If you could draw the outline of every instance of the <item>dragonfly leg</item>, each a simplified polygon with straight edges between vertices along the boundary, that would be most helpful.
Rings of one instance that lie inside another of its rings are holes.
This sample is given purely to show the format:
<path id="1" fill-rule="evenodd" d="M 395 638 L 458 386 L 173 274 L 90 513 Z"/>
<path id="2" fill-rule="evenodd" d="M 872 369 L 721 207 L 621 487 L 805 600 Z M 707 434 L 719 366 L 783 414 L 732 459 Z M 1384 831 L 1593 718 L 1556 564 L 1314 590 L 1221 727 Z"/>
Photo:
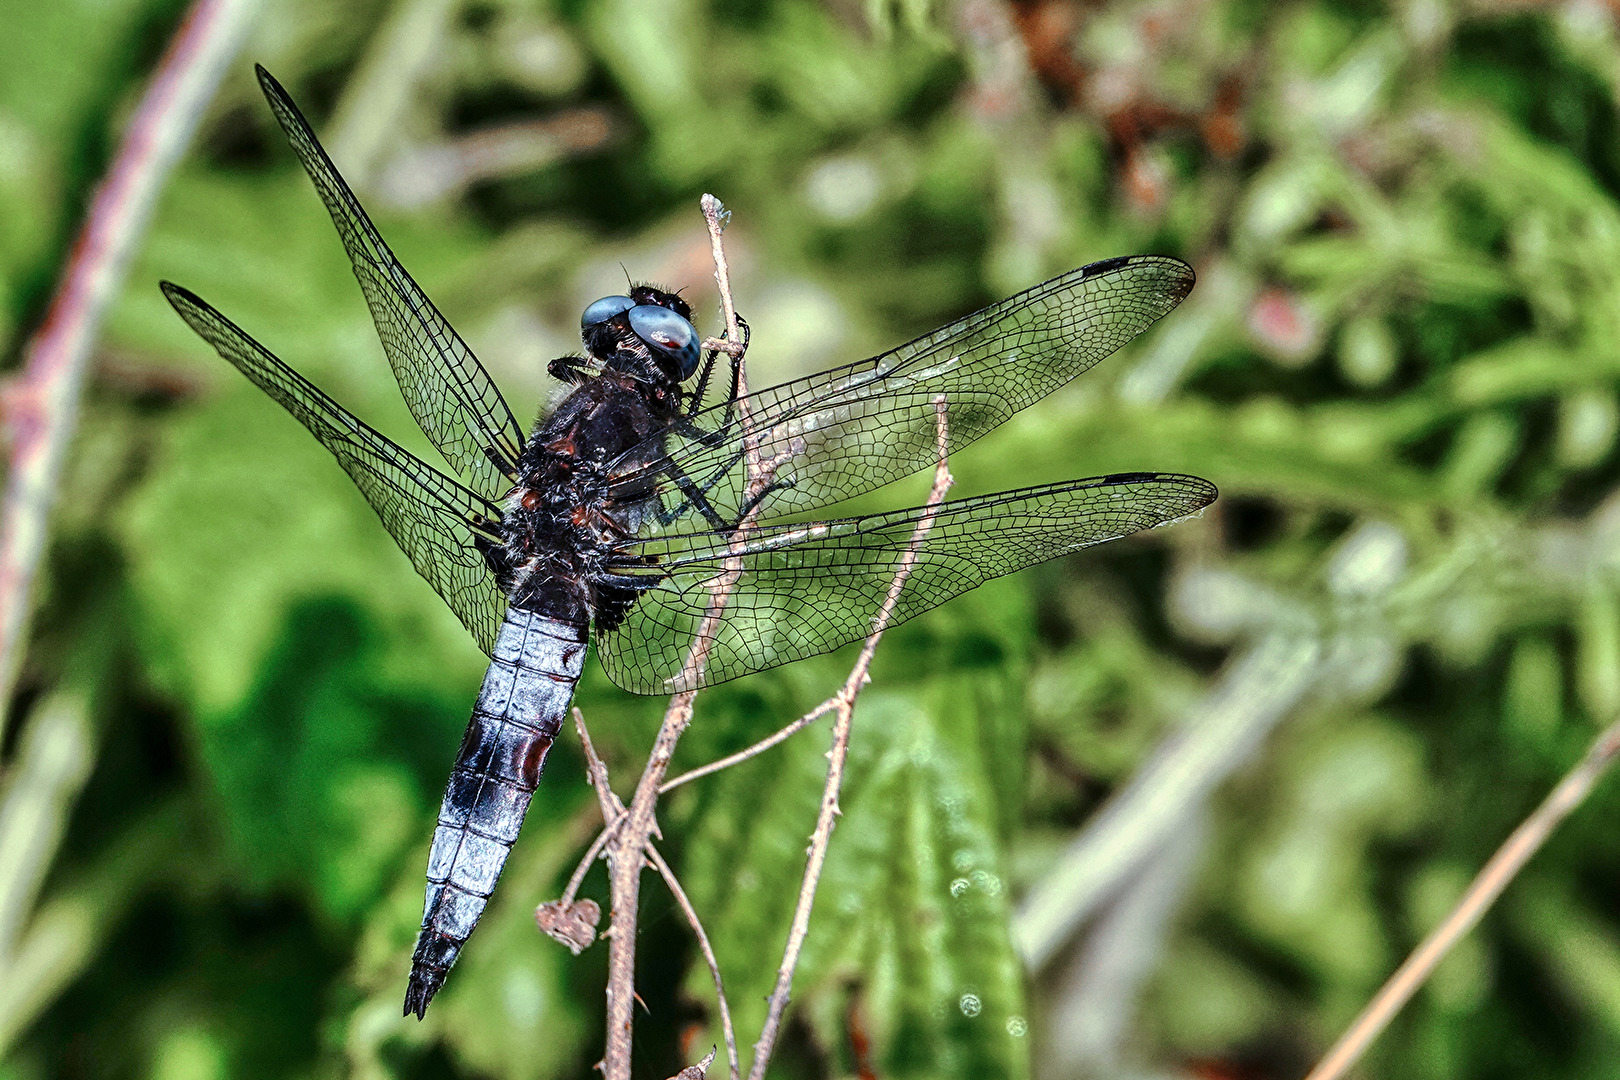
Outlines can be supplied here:
<path id="1" fill-rule="evenodd" d="M 586 369 L 587 361 L 580 357 L 570 355 L 557 358 L 549 362 L 547 369 L 551 376 L 561 382 L 571 385 L 582 383 L 587 378 Z"/>
<path id="2" fill-rule="evenodd" d="M 792 489 L 795 485 L 794 480 L 772 480 L 744 502 L 738 516 L 739 521 L 748 518 L 764 500 L 777 492 Z"/>
<path id="3" fill-rule="evenodd" d="M 742 352 L 730 358 L 730 385 L 724 401 L 725 409 L 720 423 L 716 428 L 706 432 L 693 424 L 683 416 L 676 425 L 680 433 L 705 445 L 713 445 L 719 442 L 732 425 L 739 393 L 742 362 L 751 339 L 751 330 L 747 322 L 738 314 L 737 319 L 742 335 Z M 702 373 L 689 398 L 690 409 L 698 409 L 720 351 L 711 350 L 703 368 Z"/>
<path id="4" fill-rule="evenodd" d="M 668 512 L 660 511 L 657 517 L 660 526 L 667 526 L 687 512 L 688 508 L 696 509 L 716 530 L 728 528 L 728 524 L 716 511 L 707 499 L 707 493 L 724 473 L 720 473 L 709 485 L 700 489 L 692 479 L 671 459 L 667 459 L 659 469 L 674 482 L 686 498 L 683 502 Z"/>

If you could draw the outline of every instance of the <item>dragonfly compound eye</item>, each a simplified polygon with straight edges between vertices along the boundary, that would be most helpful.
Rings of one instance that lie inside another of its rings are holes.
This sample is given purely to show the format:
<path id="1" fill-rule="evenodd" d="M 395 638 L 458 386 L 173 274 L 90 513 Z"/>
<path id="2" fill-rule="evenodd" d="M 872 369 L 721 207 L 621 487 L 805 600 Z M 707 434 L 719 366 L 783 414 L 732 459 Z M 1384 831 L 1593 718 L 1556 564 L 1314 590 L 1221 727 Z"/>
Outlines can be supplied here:
<path id="1" fill-rule="evenodd" d="M 636 301 L 627 296 L 615 295 L 602 298 L 590 304 L 583 313 L 581 321 L 582 329 L 587 329 L 606 322 L 619 314 L 636 306 Z"/>
<path id="2" fill-rule="evenodd" d="M 698 336 L 691 323 L 677 313 L 665 307 L 653 305 L 639 305 L 629 309 L 629 321 L 632 329 L 651 349 L 676 363 L 681 382 L 690 377 L 698 365 L 700 354 Z"/>

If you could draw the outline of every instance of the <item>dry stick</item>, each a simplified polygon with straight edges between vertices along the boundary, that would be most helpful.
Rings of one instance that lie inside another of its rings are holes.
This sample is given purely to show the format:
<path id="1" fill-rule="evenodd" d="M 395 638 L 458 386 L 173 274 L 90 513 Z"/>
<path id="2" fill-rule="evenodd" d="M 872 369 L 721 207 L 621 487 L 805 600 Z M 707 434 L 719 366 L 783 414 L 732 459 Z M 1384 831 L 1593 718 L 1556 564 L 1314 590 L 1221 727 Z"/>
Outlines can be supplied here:
<path id="1" fill-rule="evenodd" d="M 932 526 L 938 507 L 954 481 L 949 472 L 947 457 L 947 405 L 944 396 L 936 397 L 938 463 L 926 513 L 915 530 L 860 655 L 850 675 L 834 699 L 835 717 L 827 778 L 807 858 L 807 864 L 775 986 L 768 1000 L 768 1014 L 756 1046 L 748 1080 L 762 1080 L 774 1047 L 789 998 L 792 977 L 807 933 L 810 915 L 839 808 L 838 801 L 846 761 L 855 701 L 868 678 L 868 670 L 878 643 L 916 561 L 918 548 Z"/>
<path id="2" fill-rule="evenodd" d="M 103 313 L 118 293 L 164 179 L 185 148 L 244 32 L 255 0 L 198 0 L 183 20 L 129 124 L 110 171 L 95 193 L 86 222 L 74 245 L 65 274 L 42 325 L 26 349 L 24 372 L 6 389 L 4 405 L 9 458 L 0 529 L 0 734 L 3 738 L 7 708 L 23 655 L 32 583 L 45 545 L 49 515 L 75 423 L 88 360 Z"/>
<path id="3" fill-rule="evenodd" d="M 622 812 L 599 832 L 580 860 L 558 902 L 565 909 L 572 906 L 578 891 L 591 866 L 601 854 L 603 850 L 617 832 L 624 819 Z"/>
<path id="4" fill-rule="evenodd" d="M 578 863 L 562 895 L 557 903 L 563 911 L 572 908 L 577 892 L 590 868 L 607 844 L 617 832 L 624 819 L 624 807 L 611 792 L 605 767 L 596 753 L 585 724 L 582 711 L 576 707 L 572 710 L 576 729 L 587 759 L 589 780 L 597 793 L 605 824 Z"/>
<path id="5" fill-rule="evenodd" d="M 611 789 L 609 776 L 605 764 L 595 750 L 581 709 L 575 706 L 571 711 L 587 762 L 588 779 L 597 795 L 604 822 L 603 836 L 607 835 L 622 817 L 624 812 L 622 803 Z"/>
<path id="6" fill-rule="evenodd" d="M 734 1028 L 717 959 L 708 936 L 696 911 L 673 871 L 650 841 L 643 850 L 658 871 L 687 918 L 711 971 L 733 1080 L 741 1076 Z M 597 793 L 605 825 L 591 851 L 598 851 L 604 839 L 613 834 L 626 815 L 623 804 L 612 791 L 606 766 L 596 753 L 580 709 L 574 708 L 573 715 L 586 757 L 590 782 Z M 562 902 L 570 906 L 577 884 L 571 881 L 570 889 Z M 580 867 L 587 867 L 594 856 L 589 853 Z"/>
<path id="7" fill-rule="evenodd" d="M 1601 732 L 1584 757 L 1507 839 L 1473 881 L 1456 906 L 1389 979 L 1319 1064 L 1308 1075 L 1306 1080 L 1335 1080 L 1342 1077 L 1436 968 L 1445 955 L 1471 929 L 1556 828 L 1585 798 L 1620 753 L 1620 719 Z"/>
<path id="8" fill-rule="evenodd" d="M 659 789 L 679 740 L 691 718 L 695 689 L 684 689 L 673 696 L 646 765 L 616 836 L 608 844 L 611 898 L 605 1051 L 602 1065 L 605 1080 L 630 1080 L 634 993 L 634 953 L 643 852 L 655 826 L 655 810 Z M 694 688 L 700 681 L 727 602 L 742 572 L 741 557 L 732 555 L 710 590 L 712 596 L 676 685 Z M 730 291 L 729 278 L 721 240 L 723 206 L 711 195 L 703 196 L 702 207 L 709 231 L 730 341 L 740 342 L 740 332 Z M 745 378 L 739 370 L 738 419 L 745 433 L 745 457 L 748 473 L 744 505 L 753 504 L 770 480 L 776 464 L 760 461 L 757 435 L 748 431 L 748 404 Z M 740 520 L 731 538 L 734 549 L 744 541 L 757 513 L 757 506 Z"/>
<path id="9" fill-rule="evenodd" d="M 728 1054 L 730 1076 L 734 1079 L 742 1077 L 733 1023 L 717 959 L 709 939 L 695 910 L 672 870 L 655 847 L 649 843 L 645 849 L 649 859 L 657 869 L 687 918 L 710 969 L 715 986 L 724 1039 Z"/>
<path id="10" fill-rule="evenodd" d="M 685 784 L 728 768 L 754 757 L 784 741 L 835 708 L 839 698 L 835 695 L 830 697 L 796 720 L 763 739 L 742 750 L 682 774 L 664 783 L 659 790 L 660 796 Z"/>

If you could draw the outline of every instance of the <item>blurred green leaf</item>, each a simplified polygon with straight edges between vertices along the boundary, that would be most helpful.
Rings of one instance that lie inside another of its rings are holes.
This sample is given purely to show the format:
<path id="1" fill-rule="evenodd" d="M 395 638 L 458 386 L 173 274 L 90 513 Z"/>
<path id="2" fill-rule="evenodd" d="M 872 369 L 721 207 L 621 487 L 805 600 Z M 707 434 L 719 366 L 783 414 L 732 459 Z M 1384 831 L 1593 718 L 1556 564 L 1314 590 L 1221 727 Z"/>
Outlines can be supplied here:
<path id="1" fill-rule="evenodd" d="M 1028 1071 L 1027 1013 L 1020 969 L 1006 930 L 1007 888 L 997 853 L 988 760 L 965 709 L 950 710 L 952 724 L 892 694 L 869 692 L 858 705 L 849 769 L 812 927 L 794 983 L 794 997 L 810 1010 L 822 1043 L 847 1064 L 848 1024 L 861 1023 L 879 1042 L 886 1074 L 909 1076 L 1024 1076 Z M 701 815 L 691 835 L 681 873 L 716 945 L 740 1031 L 758 1031 L 775 970 L 759 958 L 780 955 L 804 862 L 804 839 L 813 823 L 824 770 L 825 728 L 801 734 L 770 758 L 739 767 L 714 786 L 713 811 Z M 769 774 L 771 797 L 745 819 L 729 808 Z M 688 992 L 704 1000 L 706 977 L 700 970 L 689 977 Z"/>

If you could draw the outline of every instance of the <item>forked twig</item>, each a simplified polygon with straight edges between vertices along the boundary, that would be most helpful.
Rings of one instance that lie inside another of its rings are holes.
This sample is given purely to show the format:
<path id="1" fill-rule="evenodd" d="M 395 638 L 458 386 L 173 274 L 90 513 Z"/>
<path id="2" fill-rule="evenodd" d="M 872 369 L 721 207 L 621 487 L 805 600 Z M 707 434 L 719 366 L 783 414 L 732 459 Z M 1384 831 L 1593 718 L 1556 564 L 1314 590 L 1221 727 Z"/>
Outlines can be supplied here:
<path id="1" fill-rule="evenodd" d="M 702 922 L 675 874 L 650 841 L 644 848 L 647 858 L 658 871 L 685 915 L 709 967 L 715 987 L 723 1034 L 727 1047 L 731 1078 L 741 1076 L 734 1028 L 717 958 Z M 625 819 L 625 808 L 611 788 L 606 767 L 594 749 L 581 709 L 575 708 L 572 712 L 587 760 L 589 778 L 598 796 L 604 819 L 604 827 L 581 863 L 563 898 L 556 906 L 564 912 L 571 911 L 578 882 L 601 848 Z M 704 1064 L 704 1069 L 712 1060 L 712 1055 Z"/>
<path id="2" fill-rule="evenodd" d="M 0 526 L 0 735 L 24 648 L 32 581 L 45 546 L 49 516 L 57 483 L 77 421 L 79 399 L 88 362 L 103 313 L 118 293 L 166 175 L 179 159 L 244 34 L 255 0 L 197 0 L 185 17 L 133 114 L 107 177 L 99 184 L 60 285 L 42 324 L 26 348 L 23 372 L 6 388 L 4 406 L 9 455 Z"/>
<path id="3" fill-rule="evenodd" d="M 1305 1080 L 1338 1080 L 1356 1063 L 1373 1040 L 1423 984 L 1454 945 L 1478 923 L 1479 919 L 1567 816 L 1580 805 L 1620 753 L 1620 720 L 1616 720 L 1599 735 L 1581 761 L 1575 765 L 1532 813 L 1515 830 L 1481 870 L 1450 913 L 1407 958 Z"/>
<path id="4" fill-rule="evenodd" d="M 710 598 L 682 670 L 671 683 L 681 688 L 672 698 L 629 807 L 620 814 L 618 800 L 606 787 L 605 771 L 586 742 L 594 780 L 608 823 L 600 843 L 583 859 L 567 894 L 570 899 L 596 851 L 605 845 L 609 866 L 612 910 L 609 948 L 606 1045 L 601 1067 L 606 1080 L 629 1080 L 632 1047 L 635 945 L 641 867 L 649 861 L 659 868 L 695 929 L 715 980 L 733 1071 L 738 1070 L 735 1043 L 718 966 L 701 925 L 675 878 L 651 844 L 657 799 L 663 791 L 753 755 L 781 741 L 829 710 L 836 714 L 828 777 L 788 940 L 750 1072 L 751 1080 L 761 1078 L 776 1043 L 838 808 L 855 701 L 866 680 L 875 649 L 917 559 L 918 547 L 932 526 L 938 506 L 952 483 L 947 460 L 948 432 L 945 398 L 936 398 L 938 463 L 928 511 L 917 526 L 851 675 L 839 692 L 805 717 L 746 751 L 663 784 L 675 747 L 691 720 L 693 701 L 720 628 L 720 621 L 743 570 L 741 551 L 777 469 L 798 451 L 790 444 L 768 459 L 761 455 L 759 434 L 749 423 L 746 375 L 740 364 L 737 374 L 737 421 L 744 434 L 744 459 L 747 471 L 743 505 L 751 507 L 734 528 L 723 570 L 709 584 Z M 717 199 L 706 195 L 703 203 L 730 342 L 741 338 L 720 236 L 724 212 Z"/>
<path id="5" fill-rule="evenodd" d="M 847 681 L 832 700 L 835 717 L 827 778 L 807 858 L 807 863 L 775 987 L 768 1000 L 767 1018 L 755 1047 L 748 1080 L 762 1080 L 776 1042 L 789 998 L 792 978 L 807 933 L 810 915 L 837 815 L 841 813 L 838 802 L 847 757 L 855 700 L 868 678 L 868 669 L 884 630 L 917 559 L 918 548 L 932 526 L 938 508 L 953 482 L 947 459 L 948 440 L 946 399 L 942 396 L 935 399 L 938 455 L 934 482 L 928 501 L 929 510 L 918 524 L 900 562 L 888 593 L 873 623 L 873 628 Z"/>

